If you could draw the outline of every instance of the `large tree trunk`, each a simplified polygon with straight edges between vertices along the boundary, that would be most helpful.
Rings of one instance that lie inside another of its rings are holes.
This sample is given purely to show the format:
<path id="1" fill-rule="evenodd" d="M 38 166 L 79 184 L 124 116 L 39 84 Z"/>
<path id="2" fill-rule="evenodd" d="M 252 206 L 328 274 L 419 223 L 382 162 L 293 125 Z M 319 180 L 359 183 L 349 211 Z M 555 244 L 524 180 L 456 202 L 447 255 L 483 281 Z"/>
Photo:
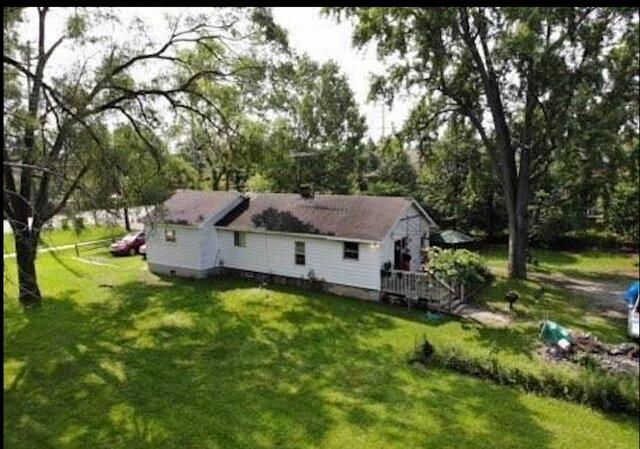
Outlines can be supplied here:
<path id="1" fill-rule="evenodd" d="M 480 119 L 471 112 L 469 115 L 486 145 L 502 178 L 502 183 L 509 223 L 509 258 L 508 269 L 510 278 L 526 278 L 527 222 L 527 214 L 530 167 L 530 155 L 528 146 L 531 142 L 531 118 L 535 104 L 534 100 L 535 86 L 531 77 L 527 78 L 527 99 L 524 129 L 524 139 L 525 147 L 521 148 L 520 162 L 518 170 L 510 129 L 501 96 L 502 92 L 487 41 L 487 27 L 479 27 L 476 32 L 471 32 L 468 11 L 461 8 L 460 32 L 482 79 L 488 106 L 493 120 L 496 142 L 496 147 L 488 138 Z M 479 39 L 482 52 L 478 49 L 477 39 Z M 492 153 L 492 148 L 498 150 Z"/>
<path id="2" fill-rule="evenodd" d="M 528 248 L 528 216 L 529 194 L 530 162 L 530 153 L 528 147 L 522 147 L 520 154 L 519 169 L 515 186 L 513 207 L 508 207 L 509 217 L 509 259 L 508 270 L 510 278 L 526 279 L 527 269 L 526 265 Z"/>
<path id="3" fill-rule="evenodd" d="M 220 183 L 222 176 L 222 172 L 218 172 L 214 170 L 212 170 L 212 190 L 216 191 L 220 190 Z"/>
<path id="4" fill-rule="evenodd" d="M 526 218 L 515 216 L 514 219 L 509 218 L 509 246 L 508 273 L 510 278 L 525 279 L 527 274 L 526 266 L 527 244 L 527 227 Z"/>
<path id="5" fill-rule="evenodd" d="M 130 221 L 129 216 L 128 209 L 129 208 L 125 207 L 123 209 L 125 225 L 125 229 L 129 232 L 131 231 Z"/>
<path id="6" fill-rule="evenodd" d="M 29 308 L 41 305 L 41 296 L 37 282 L 36 269 L 35 264 L 37 252 L 38 240 L 38 232 L 26 229 L 15 233 L 15 244 L 18 273 L 19 291 L 19 300 L 24 308 Z"/>
<path id="7" fill-rule="evenodd" d="M 503 163 L 503 181 L 505 188 L 505 202 L 508 215 L 509 243 L 508 274 L 510 278 L 526 279 L 527 270 L 526 265 L 528 245 L 528 217 L 530 157 L 528 149 L 523 148 L 520 155 L 520 168 L 516 174 L 514 163 Z"/>

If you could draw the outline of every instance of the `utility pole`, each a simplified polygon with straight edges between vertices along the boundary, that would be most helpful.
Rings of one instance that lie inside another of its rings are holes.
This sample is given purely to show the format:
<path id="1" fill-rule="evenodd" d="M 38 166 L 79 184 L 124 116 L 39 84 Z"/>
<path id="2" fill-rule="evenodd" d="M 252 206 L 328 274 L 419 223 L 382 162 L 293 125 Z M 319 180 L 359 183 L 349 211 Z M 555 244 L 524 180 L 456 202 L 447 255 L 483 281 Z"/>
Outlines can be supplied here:
<path id="1" fill-rule="evenodd" d="M 316 155 L 312 152 L 308 151 L 309 152 L 292 152 L 291 156 L 296 162 L 296 177 L 297 189 L 299 190 L 302 184 L 301 173 L 301 164 L 304 159 Z"/>
<path id="2" fill-rule="evenodd" d="M 384 139 L 385 135 L 385 115 L 384 100 L 382 100 L 381 103 L 381 119 L 382 125 L 381 136 L 381 140 Z"/>

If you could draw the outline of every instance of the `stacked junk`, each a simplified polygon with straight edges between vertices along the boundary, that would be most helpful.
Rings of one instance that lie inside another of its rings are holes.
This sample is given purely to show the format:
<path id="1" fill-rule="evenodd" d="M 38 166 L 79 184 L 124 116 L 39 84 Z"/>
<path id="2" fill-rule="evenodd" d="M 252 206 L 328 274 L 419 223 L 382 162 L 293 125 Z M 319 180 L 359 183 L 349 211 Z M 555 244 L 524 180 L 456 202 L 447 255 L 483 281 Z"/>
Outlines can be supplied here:
<path id="1" fill-rule="evenodd" d="M 546 345 L 543 350 L 543 357 L 553 361 L 563 361 L 597 367 L 612 373 L 623 373 L 640 374 L 640 352 L 638 344 L 627 342 L 613 345 L 602 342 L 596 337 L 588 333 L 572 331 L 554 322 L 547 319 L 545 314 L 545 318 L 540 326 L 539 336 Z M 638 339 L 637 323 L 638 319 L 638 302 L 640 302 L 640 282 L 635 281 L 629 287 L 623 298 L 628 305 L 629 315 L 629 336 Z M 542 289 L 536 293 L 542 298 Z"/>
<path id="2" fill-rule="evenodd" d="M 640 351 L 637 344 L 627 342 L 615 345 L 607 344 L 588 333 L 572 331 L 550 320 L 544 320 L 540 327 L 540 337 L 546 344 L 543 355 L 548 359 L 556 361 L 564 361 L 582 364 L 593 364 L 609 372 L 639 374 Z"/>

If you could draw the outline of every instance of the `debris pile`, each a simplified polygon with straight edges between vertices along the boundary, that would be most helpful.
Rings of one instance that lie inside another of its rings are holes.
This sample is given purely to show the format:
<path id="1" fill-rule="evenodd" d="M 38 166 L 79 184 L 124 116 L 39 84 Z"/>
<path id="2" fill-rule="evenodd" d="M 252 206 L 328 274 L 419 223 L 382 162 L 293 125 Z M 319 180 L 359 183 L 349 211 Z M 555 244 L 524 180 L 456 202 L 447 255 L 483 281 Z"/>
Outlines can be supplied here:
<path id="1" fill-rule="evenodd" d="M 543 354 L 547 359 L 555 361 L 565 361 L 599 368 L 614 373 L 629 373 L 637 375 L 640 373 L 640 349 L 636 343 L 624 343 L 613 345 L 602 342 L 596 337 L 586 333 L 570 331 L 550 321 L 545 321 L 541 326 L 540 336 L 547 344 Z"/>

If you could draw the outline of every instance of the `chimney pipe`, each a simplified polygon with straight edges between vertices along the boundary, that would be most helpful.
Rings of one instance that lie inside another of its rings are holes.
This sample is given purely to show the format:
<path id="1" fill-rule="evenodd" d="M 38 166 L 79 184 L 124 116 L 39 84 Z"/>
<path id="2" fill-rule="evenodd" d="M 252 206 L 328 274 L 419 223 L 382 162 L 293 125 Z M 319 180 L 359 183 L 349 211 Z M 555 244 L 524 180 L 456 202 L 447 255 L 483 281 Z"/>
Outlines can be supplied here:
<path id="1" fill-rule="evenodd" d="M 300 190 L 300 194 L 303 198 L 308 199 L 312 199 L 314 196 L 313 190 L 311 185 L 309 184 L 301 184 L 299 188 Z"/>

